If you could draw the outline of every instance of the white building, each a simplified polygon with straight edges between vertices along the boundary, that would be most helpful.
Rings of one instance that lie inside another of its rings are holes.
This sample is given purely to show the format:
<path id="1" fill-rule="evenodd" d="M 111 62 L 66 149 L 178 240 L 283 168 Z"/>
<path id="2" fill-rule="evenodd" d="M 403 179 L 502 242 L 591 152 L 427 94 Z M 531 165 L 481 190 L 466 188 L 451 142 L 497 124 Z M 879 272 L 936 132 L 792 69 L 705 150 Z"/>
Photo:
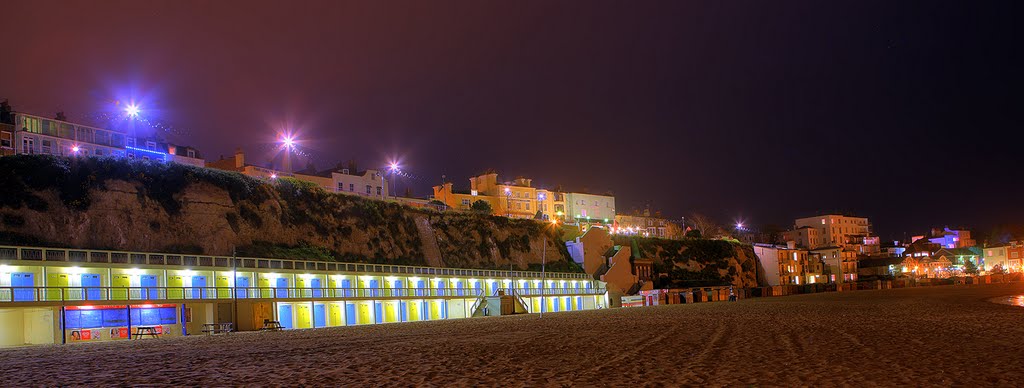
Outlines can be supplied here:
<path id="1" fill-rule="evenodd" d="M 579 193 L 565 193 L 566 218 L 587 223 L 611 223 L 615 218 L 615 200 L 614 196 Z"/>

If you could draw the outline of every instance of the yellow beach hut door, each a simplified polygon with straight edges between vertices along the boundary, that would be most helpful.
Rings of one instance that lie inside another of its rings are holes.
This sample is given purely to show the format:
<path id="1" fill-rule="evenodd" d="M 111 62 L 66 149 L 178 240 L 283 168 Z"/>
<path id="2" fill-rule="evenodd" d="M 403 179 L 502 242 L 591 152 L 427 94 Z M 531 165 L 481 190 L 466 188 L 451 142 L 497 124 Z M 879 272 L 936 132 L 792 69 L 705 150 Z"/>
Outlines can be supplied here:
<path id="1" fill-rule="evenodd" d="M 184 284 L 183 277 L 179 275 L 172 275 L 167 278 L 168 289 L 167 293 L 169 299 L 184 299 Z"/>
<path id="2" fill-rule="evenodd" d="M 62 289 L 56 287 L 62 287 L 66 294 L 68 292 L 66 287 L 69 287 L 69 278 L 68 274 L 60 273 L 48 273 L 46 281 L 47 288 L 46 295 L 46 300 L 57 301 L 62 300 Z"/>
<path id="3" fill-rule="evenodd" d="M 114 274 L 111 278 L 112 286 L 111 295 L 113 300 L 126 300 L 128 295 L 128 289 L 131 285 L 131 280 L 130 275 L 122 274 Z"/>

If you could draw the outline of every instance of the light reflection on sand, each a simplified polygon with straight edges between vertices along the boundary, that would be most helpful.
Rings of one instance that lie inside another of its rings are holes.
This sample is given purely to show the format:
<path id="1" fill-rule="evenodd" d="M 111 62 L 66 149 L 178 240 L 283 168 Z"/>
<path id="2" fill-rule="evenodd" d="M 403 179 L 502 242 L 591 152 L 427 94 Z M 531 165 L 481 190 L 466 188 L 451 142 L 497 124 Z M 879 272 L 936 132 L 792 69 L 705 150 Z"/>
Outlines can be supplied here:
<path id="1" fill-rule="evenodd" d="M 1008 296 L 991 299 L 990 301 L 997 303 L 1010 305 L 1015 306 L 1024 307 L 1024 295 L 1015 295 L 1013 296 Z"/>

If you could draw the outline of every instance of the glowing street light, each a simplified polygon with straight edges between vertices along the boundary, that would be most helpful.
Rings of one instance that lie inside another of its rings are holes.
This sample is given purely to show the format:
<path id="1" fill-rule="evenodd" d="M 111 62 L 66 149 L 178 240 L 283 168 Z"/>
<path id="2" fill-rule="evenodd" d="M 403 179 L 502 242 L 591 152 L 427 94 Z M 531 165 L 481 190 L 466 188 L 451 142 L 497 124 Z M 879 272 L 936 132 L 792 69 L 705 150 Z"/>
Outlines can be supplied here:
<path id="1" fill-rule="evenodd" d="M 78 154 L 80 150 L 80 147 L 78 145 L 74 145 L 73 147 L 72 145 L 71 151 L 76 154 Z"/>
<path id="2" fill-rule="evenodd" d="M 294 148 L 295 144 L 295 139 L 291 136 L 284 136 L 282 142 L 282 143 L 285 148 L 290 149 Z"/>
<path id="3" fill-rule="evenodd" d="M 124 110 L 125 110 L 125 112 L 128 117 L 133 119 L 138 117 L 140 113 L 140 109 L 137 104 L 131 103 L 126 106 Z"/>

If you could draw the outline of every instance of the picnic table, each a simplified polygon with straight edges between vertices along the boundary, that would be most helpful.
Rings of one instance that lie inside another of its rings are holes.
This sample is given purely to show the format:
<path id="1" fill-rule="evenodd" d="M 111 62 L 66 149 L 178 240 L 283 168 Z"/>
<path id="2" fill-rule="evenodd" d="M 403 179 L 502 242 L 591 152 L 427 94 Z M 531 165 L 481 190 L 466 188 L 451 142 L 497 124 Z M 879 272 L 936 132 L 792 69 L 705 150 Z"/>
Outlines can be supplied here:
<path id="1" fill-rule="evenodd" d="M 264 320 L 264 324 L 262 328 L 259 330 L 264 331 L 279 331 L 283 329 L 279 321 L 273 320 Z"/>
<path id="2" fill-rule="evenodd" d="M 160 332 L 158 332 L 155 326 L 137 326 L 133 339 L 138 339 L 144 336 L 149 336 L 152 338 L 159 338 Z"/>
<path id="3" fill-rule="evenodd" d="M 220 323 L 209 323 L 203 324 L 203 328 L 202 331 L 207 334 L 210 335 L 221 333 L 229 333 L 233 331 L 233 323 L 229 322 L 224 322 Z"/>

